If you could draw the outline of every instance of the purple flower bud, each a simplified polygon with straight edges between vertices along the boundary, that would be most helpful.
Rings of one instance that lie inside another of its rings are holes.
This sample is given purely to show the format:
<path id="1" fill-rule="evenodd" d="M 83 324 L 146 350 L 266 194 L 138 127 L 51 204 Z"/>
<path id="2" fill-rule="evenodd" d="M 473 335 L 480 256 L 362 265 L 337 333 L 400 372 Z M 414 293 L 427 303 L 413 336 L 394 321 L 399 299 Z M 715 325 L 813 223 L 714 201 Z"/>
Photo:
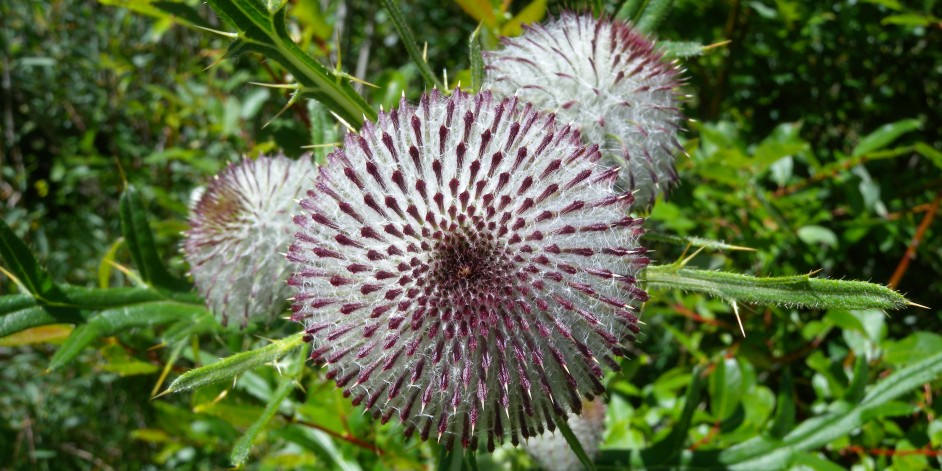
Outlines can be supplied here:
<path id="1" fill-rule="evenodd" d="M 289 213 L 296 208 L 296 200 L 315 177 L 314 167 L 308 156 L 295 161 L 282 156 L 272 158 L 263 156 L 255 160 L 248 159 L 231 164 L 211 181 L 192 206 L 189 229 L 184 242 L 184 252 L 197 288 L 206 299 L 207 306 L 225 325 L 234 320 L 243 328 L 251 318 L 267 320 L 278 314 L 291 291 L 283 282 L 292 270 L 289 262 L 279 254 L 291 244 L 293 227 Z"/>
<path id="2" fill-rule="evenodd" d="M 620 21 L 567 13 L 547 24 L 527 27 L 522 36 L 504 39 L 504 48 L 485 54 L 487 74 L 484 87 L 501 96 L 516 96 L 542 110 L 555 112 L 561 122 L 571 122 L 580 129 L 586 142 L 599 144 L 606 159 L 622 167 L 621 187 L 635 191 L 636 207 L 648 207 L 677 180 L 673 155 L 683 150 L 677 140 L 677 131 L 682 117 L 678 103 L 678 65 L 666 61 L 653 42 Z"/>
<path id="3" fill-rule="evenodd" d="M 297 289 L 293 311 L 314 342 L 312 359 L 328 365 L 327 377 L 384 423 L 395 418 L 404 423 L 406 433 L 474 447 L 539 435 L 582 407 L 582 399 L 602 394 L 602 369 L 613 368 L 638 329 L 635 311 L 646 297 L 634 279 L 648 261 L 638 242 L 642 220 L 627 216 L 633 195 L 612 191 L 612 171 L 598 164 L 598 147 L 582 145 L 578 131 L 511 98 L 499 100 L 487 92 L 471 96 L 457 91 L 448 98 L 433 90 L 415 106 L 406 103 L 346 137 L 343 148 L 332 153 L 302 205 L 306 216 L 296 218 L 299 230 L 287 256 L 300 267 L 288 282 Z"/>

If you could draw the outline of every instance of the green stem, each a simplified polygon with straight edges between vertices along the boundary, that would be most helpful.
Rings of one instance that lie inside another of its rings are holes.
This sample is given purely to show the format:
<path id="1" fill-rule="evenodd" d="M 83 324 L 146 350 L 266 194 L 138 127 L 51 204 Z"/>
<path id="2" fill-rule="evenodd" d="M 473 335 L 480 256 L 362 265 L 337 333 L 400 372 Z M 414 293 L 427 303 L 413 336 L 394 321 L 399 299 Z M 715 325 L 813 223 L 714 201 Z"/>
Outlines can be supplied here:
<path id="1" fill-rule="evenodd" d="M 403 15 L 396 0 L 382 0 L 383 5 L 389 13 L 397 32 L 413 62 L 417 65 L 420 73 L 427 83 L 436 87 L 444 93 L 447 88 L 436 76 L 420 52 L 414 36 Z"/>

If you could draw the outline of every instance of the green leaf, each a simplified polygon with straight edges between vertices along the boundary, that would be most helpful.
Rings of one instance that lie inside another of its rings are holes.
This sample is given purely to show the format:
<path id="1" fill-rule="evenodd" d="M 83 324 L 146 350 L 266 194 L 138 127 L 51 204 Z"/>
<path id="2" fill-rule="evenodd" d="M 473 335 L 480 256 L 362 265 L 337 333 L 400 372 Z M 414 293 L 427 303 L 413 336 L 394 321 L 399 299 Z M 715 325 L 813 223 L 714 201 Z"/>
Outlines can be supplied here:
<path id="1" fill-rule="evenodd" d="M 70 362 L 86 347 L 100 338 L 113 335 L 135 327 L 152 326 L 180 320 L 189 317 L 195 317 L 206 312 L 205 307 L 171 301 L 159 301 L 142 303 L 123 307 L 105 310 L 90 318 L 88 322 L 76 328 L 70 336 L 56 352 L 50 362 L 49 370 L 55 370 Z"/>
<path id="2" fill-rule="evenodd" d="M 517 36 L 523 33 L 522 26 L 527 24 L 538 23 L 546 15 L 547 5 L 547 0 L 533 0 L 516 15 L 504 24 L 501 28 L 501 35 L 506 36 Z"/>
<path id="3" fill-rule="evenodd" d="M 49 294 L 56 289 L 52 279 L 46 271 L 40 267 L 32 253 L 23 241 L 18 238 L 13 231 L 1 217 L 0 220 L 0 255 L 17 282 L 35 297 L 41 298 Z"/>
<path id="4" fill-rule="evenodd" d="M 830 247 L 836 247 L 838 243 L 837 235 L 832 231 L 825 227 L 817 225 L 810 225 L 799 228 L 797 231 L 798 238 L 809 245 L 822 245 Z"/>
<path id="5" fill-rule="evenodd" d="M 912 363 L 927 356 L 942 352 L 942 335 L 930 332 L 923 331 L 919 331 L 899 341 L 892 341 L 886 342 L 883 346 L 884 361 L 889 365 L 902 366 Z"/>
<path id="6" fill-rule="evenodd" d="M 260 432 L 268 423 L 294 388 L 297 380 L 303 370 L 307 354 L 306 349 L 302 349 L 297 357 L 281 380 L 279 386 L 269 399 L 263 412 L 252 424 L 234 445 L 229 459 L 235 467 L 241 466 L 246 460 L 254 442 Z"/>
<path id="7" fill-rule="evenodd" d="M 794 427 L 796 414 L 794 392 L 794 384 L 790 370 L 786 367 L 783 372 L 782 381 L 779 387 L 779 391 L 776 397 L 776 410 L 769 429 L 769 434 L 775 438 L 783 438 Z"/>
<path id="8" fill-rule="evenodd" d="M 75 310 L 48 306 L 35 305 L 18 309 L 3 314 L 0 318 L 0 338 L 35 327 L 46 325 L 62 323 L 79 323 L 83 321 L 85 314 Z M 36 300 L 29 298 L 33 303 Z"/>
<path id="9" fill-rule="evenodd" d="M 638 15 L 645 0 L 627 0 L 621 6 L 615 16 L 616 19 L 623 21 L 632 21 Z"/>
<path id="10" fill-rule="evenodd" d="M 202 306 L 202 300 L 194 293 L 162 293 L 152 289 L 134 288 L 115 288 L 107 289 L 87 288 L 68 285 L 62 285 L 59 289 L 56 302 L 33 298 L 31 295 L 0 296 L 0 338 L 26 329 L 43 325 L 62 323 L 81 323 L 93 315 L 91 311 L 129 306 L 141 303 L 160 301 L 174 301 Z"/>
<path id="11" fill-rule="evenodd" d="M 125 191 L 120 200 L 120 211 L 122 231 L 136 268 L 145 282 L 154 287 L 177 291 L 187 291 L 191 288 L 188 283 L 171 275 L 163 265 L 153 239 L 152 231 L 138 193 L 133 186 L 129 186 Z"/>
<path id="12" fill-rule="evenodd" d="M 673 6 L 673 0 L 649 0 L 644 10 L 641 14 L 637 22 L 636 27 L 641 32 L 649 34 L 653 33 L 664 19 L 666 18 Z"/>
<path id="13" fill-rule="evenodd" d="M 915 150 L 920 154 L 930 160 L 938 169 L 942 170 L 942 152 L 923 142 L 919 142 L 914 145 Z"/>
<path id="14" fill-rule="evenodd" d="M 463 471 L 466 467 L 466 459 L 465 455 L 466 451 L 460 444 L 456 443 L 451 450 L 443 446 L 440 449 L 438 461 L 436 466 L 436 470 L 441 471 Z"/>
<path id="15" fill-rule="evenodd" d="M 294 384 L 292 380 L 286 380 L 282 381 L 277 390 L 273 393 L 262 414 L 245 432 L 234 445 L 230 457 L 233 466 L 238 467 L 242 465 L 246 460 L 251 449 L 253 443 L 258 435 L 271 419 L 277 411 L 283 401 L 284 401 L 294 388 Z"/>
<path id="16" fill-rule="evenodd" d="M 358 128 L 366 120 L 376 120 L 376 113 L 351 86 L 346 78 L 331 71 L 306 54 L 293 41 L 288 33 L 285 19 L 287 3 L 272 3 L 273 10 L 254 0 L 207 0 L 212 8 L 228 23 L 234 25 L 239 32 L 239 36 L 226 53 L 227 58 L 250 51 L 257 52 L 279 63 L 288 70 L 301 86 L 298 93 L 321 102 L 347 123 Z"/>
<path id="17" fill-rule="evenodd" d="M 180 392 L 200 387 L 209 384 L 230 379 L 244 372 L 249 371 L 264 364 L 277 360 L 303 343 L 303 334 L 297 334 L 285 339 L 274 342 L 266 346 L 247 352 L 238 353 L 212 364 L 189 371 L 178 377 L 161 395 Z"/>
<path id="18" fill-rule="evenodd" d="M 844 467 L 838 465 L 827 459 L 812 453 L 796 453 L 789 464 L 793 467 L 800 465 L 807 469 L 811 469 L 817 471 L 847 471 Z"/>
<path id="19" fill-rule="evenodd" d="M 695 367 L 685 394 L 684 407 L 678 420 L 671 428 L 671 432 L 665 437 L 643 453 L 649 457 L 646 461 L 650 464 L 678 464 L 679 452 L 685 449 L 687 435 L 692 423 L 693 417 L 700 404 L 700 397 L 705 384 L 702 367 Z"/>
<path id="20" fill-rule="evenodd" d="M 554 422 L 562 435 L 583 466 L 584 470 L 594 471 L 595 469 L 594 463 L 584 450 L 581 444 L 568 424 L 565 417 L 559 417 Z"/>
<path id="21" fill-rule="evenodd" d="M 471 88 L 473 92 L 479 91 L 484 81 L 485 76 L 483 54 L 480 39 L 481 24 L 480 23 L 469 38 L 469 58 L 471 74 Z"/>
<path id="22" fill-rule="evenodd" d="M 894 310 L 904 308 L 908 303 L 907 299 L 890 288 L 875 284 L 857 281 L 833 280 L 812 278 L 808 275 L 760 278 L 742 274 L 686 268 L 679 268 L 675 265 L 651 265 L 644 271 L 647 289 L 658 290 L 678 289 L 683 291 L 698 292 L 729 300 L 751 303 L 800 307 L 814 309 L 877 309 Z"/>
<path id="23" fill-rule="evenodd" d="M 117 344 L 110 344 L 101 349 L 100 353 L 106 362 L 102 367 L 103 370 L 116 373 L 121 376 L 128 376 L 148 374 L 154 373 L 160 369 L 157 365 L 137 359 L 130 355 L 125 348 Z"/>
<path id="24" fill-rule="evenodd" d="M 872 133 L 862 138 L 851 154 L 856 157 L 882 149 L 904 134 L 920 129 L 922 125 L 921 121 L 917 119 L 907 119 L 888 124 L 882 126 Z"/>
<path id="25" fill-rule="evenodd" d="M 429 86 L 433 86 L 444 92 L 447 88 L 437 77 L 431 69 L 420 51 L 413 34 L 401 11 L 397 0 L 381 0 L 385 8 L 389 13 L 394 26 L 410 57 Z"/>
<path id="26" fill-rule="evenodd" d="M 906 14 L 893 15 L 886 17 L 880 22 L 885 25 L 889 24 L 894 25 L 917 27 L 925 27 L 933 23 L 939 21 L 930 15 L 923 15 L 912 13 L 904 13 Z"/>
<path id="27" fill-rule="evenodd" d="M 742 370 L 735 358 L 723 358 L 718 361 L 714 370 L 710 375 L 709 387 L 710 397 L 710 409 L 716 421 L 723 421 L 733 415 L 740 403 L 743 391 L 743 383 Z"/>
<path id="28" fill-rule="evenodd" d="M 813 450 L 850 433 L 875 414 L 885 410 L 883 406 L 898 397 L 942 376 L 942 352 L 927 358 L 920 362 L 899 370 L 886 377 L 870 390 L 859 403 L 853 405 L 843 402 L 834 405 L 830 408 L 833 412 L 807 420 L 794 429 L 780 441 L 771 440 L 763 437 L 757 437 L 723 451 L 718 457 L 720 462 L 731 465 L 731 469 L 774 469 L 779 467 L 797 452 Z M 899 411 L 893 406 L 893 411 Z"/>
<path id="29" fill-rule="evenodd" d="M 98 272 L 99 288 L 108 288 L 110 283 L 110 278 L 115 258 L 119 247 L 125 242 L 122 236 L 110 245 L 99 265 Z"/>

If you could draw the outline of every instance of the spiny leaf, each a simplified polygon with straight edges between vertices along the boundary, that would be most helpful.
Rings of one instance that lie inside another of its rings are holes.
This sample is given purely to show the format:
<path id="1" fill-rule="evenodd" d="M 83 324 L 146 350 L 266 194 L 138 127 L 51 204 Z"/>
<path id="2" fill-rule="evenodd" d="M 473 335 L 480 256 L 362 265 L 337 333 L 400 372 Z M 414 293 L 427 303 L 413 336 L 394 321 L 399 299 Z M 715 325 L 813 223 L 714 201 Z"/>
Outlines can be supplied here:
<path id="1" fill-rule="evenodd" d="M 268 423 L 294 388 L 295 382 L 303 370 L 304 362 L 307 357 L 306 352 L 302 350 L 282 379 L 278 388 L 272 395 L 262 413 L 236 442 L 230 455 L 230 460 L 234 466 L 239 467 L 245 462 L 257 436 Z"/>
<path id="2" fill-rule="evenodd" d="M 485 76 L 483 54 L 480 39 L 481 24 L 480 23 L 469 38 L 469 58 L 471 74 L 471 88 L 473 92 L 479 91 Z"/>
<path id="3" fill-rule="evenodd" d="M 160 301 L 143 303 L 112 309 L 105 310 L 90 318 L 88 322 L 76 328 L 71 335 L 54 355 L 50 362 L 49 370 L 54 370 L 63 366 L 72 360 L 86 347 L 100 338 L 116 334 L 135 327 L 152 326 L 171 322 L 190 317 L 195 317 L 205 312 L 205 307 L 169 301 Z"/>
<path id="4" fill-rule="evenodd" d="M 32 253 L 25 244 L 17 237 L 13 231 L 1 217 L 0 220 L 0 255 L 12 274 L 33 296 L 41 298 L 56 289 L 52 279 L 46 271 L 40 267 Z"/>
<path id="5" fill-rule="evenodd" d="M 650 34 L 654 32 L 660 24 L 667 16 L 672 8 L 673 4 L 673 0 L 650 0 L 644 10 L 637 22 L 636 27 L 639 31 Z"/>
<path id="6" fill-rule="evenodd" d="M 242 373 L 253 369 L 266 363 L 276 360 L 302 344 L 303 340 L 301 333 L 282 340 L 274 342 L 266 346 L 251 351 L 239 353 L 228 357 L 218 362 L 189 371 L 177 378 L 162 395 L 184 391 L 220 381 L 228 380 Z"/>
<path id="7" fill-rule="evenodd" d="M 905 307 L 909 303 L 905 297 L 885 286 L 858 281 L 833 280 L 812 278 L 808 275 L 762 278 L 733 273 L 687 268 L 679 268 L 675 265 L 648 266 L 644 273 L 648 288 L 656 290 L 678 289 L 686 291 L 703 293 L 725 299 L 743 302 L 817 309 L 874 309 L 895 310 Z"/>
<path id="8" fill-rule="evenodd" d="M 253 0 L 207 0 L 212 8 L 227 22 L 235 26 L 241 36 L 227 53 L 227 57 L 252 50 L 280 63 L 303 87 L 304 95 L 322 103 L 343 120 L 353 126 L 358 127 L 366 120 L 376 120 L 376 113 L 351 86 L 347 81 L 335 75 L 331 71 L 308 55 L 295 44 L 288 33 L 286 23 L 286 13 L 287 3 L 272 4 L 273 10 Z"/>
<path id="9" fill-rule="evenodd" d="M 686 58 L 698 56 L 702 54 L 704 50 L 704 45 L 698 42 L 678 41 L 661 41 L 658 43 L 658 47 L 667 57 L 674 58 Z"/>

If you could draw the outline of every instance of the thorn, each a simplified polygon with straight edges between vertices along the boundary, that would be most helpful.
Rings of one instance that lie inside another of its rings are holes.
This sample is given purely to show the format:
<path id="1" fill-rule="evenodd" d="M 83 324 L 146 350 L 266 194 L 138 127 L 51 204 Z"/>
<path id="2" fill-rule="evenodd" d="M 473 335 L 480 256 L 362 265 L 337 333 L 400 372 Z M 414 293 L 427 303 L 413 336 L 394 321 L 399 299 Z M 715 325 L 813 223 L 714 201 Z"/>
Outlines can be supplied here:
<path id="1" fill-rule="evenodd" d="M 223 61 L 227 58 L 225 54 L 202 70 L 202 72 L 205 72 L 214 67 Z"/>
<path id="2" fill-rule="evenodd" d="M 929 309 L 931 309 L 927 306 L 926 306 L 912 302 L 908 301 L 907 300 L 906 305 L 920 308 L 928 310 Z"/>
<path id="3" fill-rule="evenodd" d="M 340 122 L 343 126 L 347 128 L 349 132 L 354 133 L 356 132 L 356 129 L 355 129 L 345 120 L 338 115 L 333 111 L 331 110 L 330 112 L 332 116 Z M 364 113 L 364 122 L 368 121 Z"/>
<path id="4" fill-rule="evenodd" d="M 819 269 L 813 270 L 806 276 L 810 277 L 816 275 L 816 274 L 821 272 L 824 269 L 819 268 Z"/>
<path id="5" fill-rule="evenodd" d="M 270 88 L 298 90 L 302 88 L 299 84 L 273 84 L 258 82 L 254 82 L 250 81 L 248 83 L 253 85 Z"/>
<path id="6" fill-rule="evenodd" d="M 212 33 L 225 37 L 232 39 L 238 39 L 239 36 L 238 33 L 231 33 L 213 29 L 201 26 L 195 24 L 191 24 L 192 27 Z"/>
<path id="7" fill-rule="evenodd" d="M 332 143 L 313 144 L 311 145 L 302 146 L 300 147 L 306 149 L 319 148 L 329 148 L 338 147 L 343 143 L 337 142 L 330 142 Z M 297 200 L 298 203 L 301 200 Z"/>
<path id="8" fill-rule="evenodd" d="M 718 42 L 705 46 L 702 47 L 701 50 L 704 51 L 725 46 L 731 43 L 733 41 L 729 40 L 726 40 Z"/>
<path id="9" fill-rule="evenodd" d="M 428 45 L 427 40 L 424 44 L 422 56 L 423 62 L 426 62 L 427 64 L 427 53 Z"/>
<path id="10" fill-rule="evenodd" d="M 704 250 L 704 247 L 699 247 L 697 250 L 686 258 L 678 262 L 679 266 L 679 267 L 683 267 L 699 254 L 701 252 Z"/>
<path id="11" fill-rule="evenodd" d="M 732 302 L 732 306 L 739 326 L 743 337 L 744 339 L 746 336 L 745 331 L 742 323 L 738 308 L 738 304 L 734 299 Z"/>
<path id="12" fill-rule="evenodd" d="M 282 109 L 266 123 L 263 127 L 263 129 L 270 125 L 271 123 L 289 109 L 293 104 L 297 102 L 299 95 L 296 93 L 291 95 L 292 96 Z"/>

